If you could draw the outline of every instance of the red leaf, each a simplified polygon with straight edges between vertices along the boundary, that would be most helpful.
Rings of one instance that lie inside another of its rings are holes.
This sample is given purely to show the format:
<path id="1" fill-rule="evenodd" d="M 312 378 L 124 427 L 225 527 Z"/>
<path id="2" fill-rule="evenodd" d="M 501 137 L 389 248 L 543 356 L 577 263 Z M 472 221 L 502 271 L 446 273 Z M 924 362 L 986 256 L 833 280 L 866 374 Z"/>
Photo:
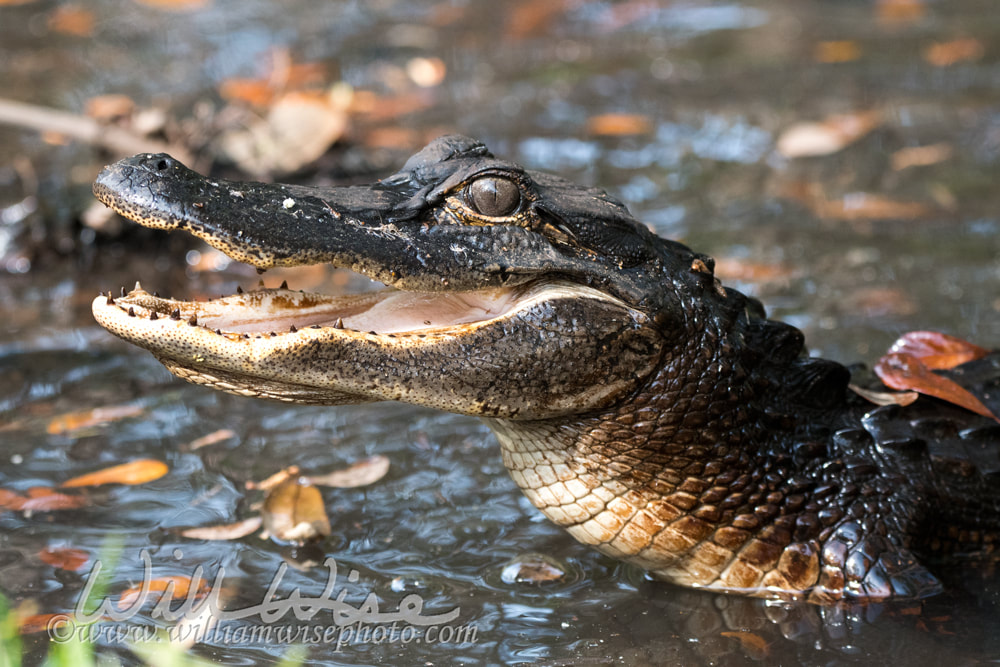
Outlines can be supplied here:
<path id="1" fill-rule="evenodd" d="M 984 357 L 989 354 L 989 351 L 958 338 L 940 333 L 928 331 L 916 331 L 905 334 L 894 343 L 888 353 L 899 353 L 911 355 L 919 360 L 928 368 L 937 370 L 950 369 L 967 362 Z"/>
<path id="2" fill-rule="evenodd" d="M 881 358 L 875 366 L 874 370 L 883 383 L 892 388 L 903 391 L 911 390 L 940 399 L 987 417 L 1000 421 L 979 399 L 953 381 L 935 374 L 918 358 L 911 354 L 900 352 L 891 352 Z"/>

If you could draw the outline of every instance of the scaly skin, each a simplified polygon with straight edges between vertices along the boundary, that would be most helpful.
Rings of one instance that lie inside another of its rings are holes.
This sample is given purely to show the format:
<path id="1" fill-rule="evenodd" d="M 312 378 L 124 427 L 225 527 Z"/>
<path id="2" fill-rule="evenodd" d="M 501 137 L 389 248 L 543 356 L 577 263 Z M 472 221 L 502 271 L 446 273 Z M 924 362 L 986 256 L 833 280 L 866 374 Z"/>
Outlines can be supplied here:
<path id="1" fill-rule="evenodd" d="M 165 156 L 136 156 L 105 169 L 94 188 L 98 197 L 121 214 L 149 227 L 188 230 L 231 256 L 259 267 L 325 262 L 353 269 L 402 291 L 339 298 L 266 288 L 201 303 L 159 299 L 138 288 L 126 296 L 95 299 L 94 316 L 113 333 L 153 352 L 173 373 L 190 381 L 246 396 L 328 405 L 395 399 L 483 418 L 497 434 L 510 475 L 538 508 L 580 541 L 677 584 L 756 596 L 827 601 L 922 597 L 943 587 L 926 566 L 949 555 L 995 560 L 1000 532 L 1000 424 L 927 397 L 904 407 L 875 408 L 848 390 L 849 370 L 834 362 L 807 357 L 799 330 L 767 319 L 759 303 L 718 284 L 711 259 L 654 235 L 608 195 L 497 159 L 472 139 L 445 136 L 412 157 L 399 173 L 374 185 L 324 189 L 208 180 Z M 946 373 L 997 411 L 1000 406 L 1000 352 Z"/>

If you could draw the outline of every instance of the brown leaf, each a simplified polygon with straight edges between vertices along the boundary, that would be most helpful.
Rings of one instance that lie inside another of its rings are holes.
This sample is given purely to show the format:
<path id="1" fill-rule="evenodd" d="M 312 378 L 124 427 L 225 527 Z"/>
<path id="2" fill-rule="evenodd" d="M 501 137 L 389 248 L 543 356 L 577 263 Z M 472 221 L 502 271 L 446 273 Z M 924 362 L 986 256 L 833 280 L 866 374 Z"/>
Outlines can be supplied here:
<path id="1" fill-rule="evenodd" d="M 221 149 L 244 170 L 255 174 L 286 173 L 293 172 L 316 160 L 346 131 L 348 119 L 346 109 L 326 95 L 292 91 L 283 95 L 271 106 L 267 117 L 243 129 L 231 130 L 220 138 Z"/>
<path id="2" fill-rule="evenodd" d="M 63 414 L 53 418 L 47 426 L 47 432 L 52 435 L 61 434 L 104 423 L 141 415 L 145 411 L 141 406 L 131 405 L 108 406 L 88 410 Z"/>
<path id="3" fill-rule="evenodd" d="M 208 4 L 208 0 L 136 0 L 136 3 L 161 10 L 182 12 L 198 10 Z"/>
<path id="4" fill-rule="evenodd" d="M 264 502 L 262 516 L 265 529 L 278 540 L 299 543 L 312 539 L 329 535 L 331 530 L 321 495 L 318 490 L 305 479 L 300 478 L 287 480 L 269 492 Z"/>
<path id="5" fill-rule="evenodd" d="M 242 521 L 230 524 L 189 528 L 178 531 L 180 535 L 193 539 L 214 540 L 233 540 L 241 538 L 253 533 L 261 527 L 262 523 L 261 517 L 255 516 Z"/>
<path id="6" fill-rule="evenodd" d="M 325 475 L 309 476 L 308 480 L 315 485 L 342 488 L 351 488 L 370 485 L 381 479 L 389 471 L 390 463 L 388 457 L 376 455 L 354 464 L 348 468 L 332 472 Z"/>
<path id="7" fill-rule="evenodd" d="M 784 131 L 777 140 L 776 147 L 779 153 L 789 158 L 830 155 L 839 151 L 869 133 L 881 123 L 882 117 L 879 111 L 867 111 L 848 114 L 833 115 L 820 122 L 806 122 L 795 124 Z"/>
<path id="8" fill-rule="evenodd" d="M 299 475 L 300 470 L 298 466 L 293 465 L 275 473 L 264 480 L 260 482 L 247 481 L 244 487 L 250 490 L 263 490 L 268 491 Z"/>
<path id="9" fill-rule="evenodd" d="M 933 211 L 928 205 L 917 202 L 904 202 L 893 200 L 883 196 L 860 192 L 854 192 L 834 200 L 815 199 L 810 207 L 819 218 L 836 219 L 848 221 L 906 219 L 913 219 L 925 217 Z"/>
<path id="10" fill-rule="evenodd" d="M 893 170 L 898 171 L 915 166 L 928 166 L 942 162 L 952 157 L 954 150 L 949 143 L 938 143 L 929 145 L 904 148 L 892 153 L 891 160 Z"/>
<path id="11" fill-rule="evenodd" d="M 189 443 L 187 447 L 188 451 L 194 451 L 203 447 L 218 443 L 236 436 L 235 432 L 229 429 L 220 429 L 196 439 Z"/>
<path id="12" fill-rule="evenodd" d="M 978 398 L 953 381 L 934 373 L 917 358 L 910 354 L 894 352 L 885 355 L 876 363 L 874 370 L 883 383 L 891 388 L 904 391 L 911 390 L 940 399 L 984 416 L 1000 421 Z"/>
<path id="13" fill-rule="evenodd" d="M 506 38 L 518 40 L 546 32 L 550 24 L 564 13 L 568 4 L 566 0 L 522 0 L 510 6 L 505 7 L 507 19 L 506 32 Z"/>
<path id="14" fill-rule="evenodd" d="M 734 257 L 717 257 L 715 264 L 715 274 L 723 281 L 730 280 L 755 283 L 778 282 L 786 282 L 796 273 L 787 266 L 776 262 L 756 262 Z"/>
<path id="15" fill-rule="evenodd" d="M 769 643 L 761 636 L 748 631 L 725 631 L 720 633 L 721 636 L 738 640 L 747 654 L 751 659 L 760 660 L 769 657 L 770 653 Z"/>
<path id="16" fill-rule="evenodd" d="M 195 598 L 203 597 L 211 590 L 207 581 L 199 577 L 197 581 L 197 585 L 192 592 L 193 581 L 191 577 L 184 575 L 158 577 L 148 581 L 148 588 L 149 594 L 143 603 L 152 600 L 159 600 L 165 595 L 170 595 L 169 599 L 174 600 L 188 597 L 189 593 L 193 593 Z M 118 608 L 122 610 L 130 608 L 140 599 L 145 582 L 123 591 L 118 602 Z M 160 593 L 160 595 L 153 595 L 153 593 Z"/>
<path id="17" fill-rule="evenodd" d="M 927 331 L 914 331 L 905 334 L 894 342 L 888 352 L 893 353 L 902 353 L 914 356 L 927 367 L 935 370 L 950 369 L 967 362 L 982 358 L 988 355 L 990 351 L 959 338 L 937 332 Z"/>
<path id="18" fill-rule="evenodd" d="M 0 509 L 17 510 L 22 509 L 23 505 L 27 498 L 15 492 L 5 489 L 0 489 Z"/>
<path id="19" fill-rule="evenodd" d="M 40 560 L 44 563 L 56 568 L 68 571 L 78 571 L 86 565 L 90 558 L 90 554 L 85 550 L 75 548 L 61 547 L 47 547 L 40 551 L 38 555 Z"/>
<path id="20" fill-rule="evenodd" d="M 89 501 L 85 496 L 62 494 L 48 487 L 31 487 L 26 497 L 5 489 L 0 489 L 0 509 L 6 509 L 18 511 L 50 511 L 70 509 L 75 509 L 87 505 Z"/>
<path id="21" fill-rule="evenodd" d="M 68 4 L 57 7 L 47 18 L 47 25 L 50 30 L 61 34 L 82 37 L 88 37 L 92 35 L 95 22 L 94 14 L 89 10 L 77 5 Z"/>
<path id="22" fill-rule="evenodd" d="M 652 128 L 651 120 L 644 115 L 623 113 L 608 113 L 590 117 L 587 122 L 586 131 L 590 134 L 596 136 L 625 136 L 645 134 L 650 132 Z"/>
<path id="23" fill-rule="evenodd" d="M 87 116 L 104 122 L 108 122 L 117 119 L 130 116 L 135 111 L 135 102 L 129 97 L 122 94 L 108 94 L 93 97 L 88 99 L 85 106 L 85 112 Z"/>
<path id="24" fill-rule="evenodd" d="M 854 384 L 849 384 L 848 387 L 860 396 L 874 404 L 882 406 L 894 404 L 896 405 L 905 406 L 910 404 L 917 400 L 919 393 L 914 391 L 901 392 L 897 393 L 893 392 L 882 392 L 867 389 Z"/>
<path id="25" fill-rule="evenodd" d="M 149 459 L 141 459 L 72 478 L 59 486 L 63 488 L 70 488 L 108 484 L 117 484 L 134 485 L 146 483 L 164 476 L 169 470 L 168 466 L 160 461 Z"/>
<path id="26" fill-rule="evenodd" d="M 824 63 L 842 63 L 857 60 L 861 54 L 861 49 L 857 42 L 844 40 L 839 41 L 829 41 L 819 42 L 814 49 L 814 58 L 817 62 Z"/>
<path id="27" fill-rule="evenodd" d="M 885 25 L 892 25 L 912 23 L 922 18 L 926 12 L 926 0 L 878 0 L 877 7 L 877 16 L 880 22 Z"/>
<path id="28" fill-rule="evenodd" d="M 945 42 L 935 43 L 925 51 L 924 58 L 929 64 L 939 67 L 946 67 L 961 62 L 978 60 L 984 55 L 984 47 L 979 40 L 972 38 L 964 38 Z"/>

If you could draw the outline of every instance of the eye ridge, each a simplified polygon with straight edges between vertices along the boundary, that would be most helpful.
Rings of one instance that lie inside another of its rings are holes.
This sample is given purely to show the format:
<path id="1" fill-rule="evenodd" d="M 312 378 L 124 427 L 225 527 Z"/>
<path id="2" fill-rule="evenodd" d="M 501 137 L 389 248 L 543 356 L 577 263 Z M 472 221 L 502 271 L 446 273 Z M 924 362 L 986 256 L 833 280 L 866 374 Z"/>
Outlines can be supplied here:
<path id="1" fill-rule="evenodd" d="M 467 199 L 470 206 L 479 214 L 491 217 L 504 217 L 513 214 L 521 205 L 522 197 L 519 185 L 511 179 L 491 175 L 478 178 L 468 186 Z"/>

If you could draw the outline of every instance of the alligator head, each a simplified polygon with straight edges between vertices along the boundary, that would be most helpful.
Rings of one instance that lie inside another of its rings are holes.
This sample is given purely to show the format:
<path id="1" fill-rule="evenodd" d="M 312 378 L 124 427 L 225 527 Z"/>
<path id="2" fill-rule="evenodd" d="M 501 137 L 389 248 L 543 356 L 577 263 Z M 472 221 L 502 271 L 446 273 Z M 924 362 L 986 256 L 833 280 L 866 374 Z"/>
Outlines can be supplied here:
<path id="1" fill-rule="evenodd" d="M 927 492 L 906 479 L 907 469 L 875 465 L 871 452 L 880 446 L 879 430 L 862 423 L 863 410 L 847 389 L 849 374 L 840 364 L 805 357 L 799 330 L 766 319 L 759 303 L 718 284 L 711 259 L 653 234 L 609 195 L 496 158 L 475 140 L 452 135 L 437 140 L 410 159 L 398 173 L 370 186 L 319 188 L 210 180 L 164 155 L 139 155 L 106 168 L 93 187 L 98 198 L 126 217 L 149 227 L 190 232 L 232 257 L 260 268 L 325 262 L 352 269 L 388 286 L 379 293 L 334 297 L 285 289 L 261 289 L 199 303 L 158 298 L 138 288 L 124 297 L 100 297 L 92 304 L 96 320 L 110 332 L 151 352 L 182 379 L 244 395 L 319 405 L 396 400 L 484 418 L 498 435 L 510 473 L 534 504 L 578 539 L 676 583 L 765 596 L 805 596 L 817 601 L 850 597 L 916 596 L 939 590 L 939 584 L 911 555 L 922 510 L 909 497 Z M 869 486 L 877 482 L 882 505 L 874 509 Z"/>

